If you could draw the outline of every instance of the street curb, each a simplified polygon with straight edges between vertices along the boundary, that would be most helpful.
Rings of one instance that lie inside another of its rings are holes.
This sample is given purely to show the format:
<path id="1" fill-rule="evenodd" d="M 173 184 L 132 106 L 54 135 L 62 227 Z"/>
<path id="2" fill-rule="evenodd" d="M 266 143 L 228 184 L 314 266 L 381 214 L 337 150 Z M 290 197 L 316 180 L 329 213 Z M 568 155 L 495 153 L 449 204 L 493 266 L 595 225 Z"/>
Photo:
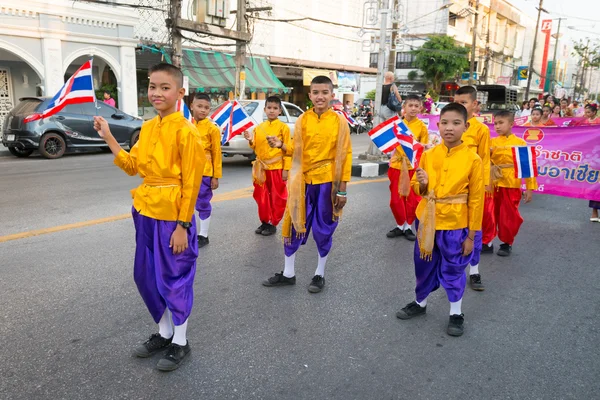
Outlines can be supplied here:
<path id="1" fill-rule="evenodd" d="M 389 162 L 365 162 L 358 164 L 353 164 L 352 167 L 351 176 L 358 177 L 372 177 L 381 176 L 386 174 L 389 168 Z"/>

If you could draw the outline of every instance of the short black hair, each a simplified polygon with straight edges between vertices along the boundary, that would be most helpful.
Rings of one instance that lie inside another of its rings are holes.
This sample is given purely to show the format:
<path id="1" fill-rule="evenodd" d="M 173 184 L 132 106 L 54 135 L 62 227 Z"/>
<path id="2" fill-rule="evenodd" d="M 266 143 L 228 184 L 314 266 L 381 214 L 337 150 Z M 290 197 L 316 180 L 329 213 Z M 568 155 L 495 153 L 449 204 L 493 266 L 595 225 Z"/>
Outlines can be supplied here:
<path id="1" fill-rule="evenodd" d="M 333 92 L 333 84 L 332 80 L 328 77 L 323 75 L 319 75 L 319 76 L 314 77 L 311 82 L 311 87 L 315 84 L 327 84 L 329 85 L 332 92 Z"/>
<path id="2" fill-rule="evenodd" d="M 471 86 L 463 86 L 458 89 L 455 93 L 455 95 L 470 95 L 471 99 L 474 101 L 478 100 L 477 99 L 477 91 L 475 87 Z"/>
<path id="3" fill-rule="evenodd" d="M 205 93 L 200 92 L 196 92 L 194 95 L 194 100 L 204 100 L 210 103 L 211 103 L 211 101 L 210 96 Z"/>
<path id="4" fill-rule="evenodd" d="M 568 103 L 568 99 L 567 98 L 564 98 L 560 99 L 560 102 L 563 102 L 564 101 Z"/>
<path id="5" fill-rule="evenodd" d="M 541 116 L 543 113 L 543 111 L 541 107 L 534 107 L 531 112 L 532 115 L 535 112 L 539 112 Z"/>
<path id="6" fill-rule="evenodd" d="M 282 106 L 281 100 L 279 97 L 275 96 L 270 96 L 266 98 L 265 107 L 267 103 L 274 103 L 278 105 L 281 110 Z"/>
<path id="7" fill-rule="evenodd" d="M 538 99 L 536 98 L 531 98 L 530 97 L 529 102 L 533 101 L 537 103 L 538 101 Z"/>
<path id="8" fill-rule="evenodd" d="M 159 63 L 152 66 L 147 70 L 149 75 L 156 72 L 165 72 L 173 77 L 176 83 L 178 88 L 183 88 L 183 74 L 181 69 L 171 64 L 165 63 Z"/>
<path id="9" fill-rule="evenodd" d="M 407 101 L 422 101 L 420 96 L 415 94 L 410 94 L 406 96 L 405 96 L 404 100 Z"/>
<path id="10" fill-rule="evenodd" d="M 450 103 L 445 106 L 442 109 L 440 113 L 440 119 L 445 113 L 450 112 L 455 112 L 459 113 L 462 117 L 465 123 L 467 122 L 468 118 L 468 114 L 466 109 L 462 104 L 456 103 Z"/>
<path id="11" fill-rule="evenodd" d="M 549 105 L 544 105 L 542 108 L 542 110 L 547 108 L 548 109 L 552 112 L 553 111 L 551 106 Z"/>
<path id="12" fill-rule="evenodd" d="M 596 104 L 590 103 L 585 106 L 585 109 L 588 109 L 595 113 L 597 113 L 598 109 L 598 106 Z"/>
<path id="13" fill-rule="evenodd" d="M 501 110 L 496 113 L 495 112 L 494 118 L 506 118 L 510 120 L 510 121 L 514 121 L 514 113 L 508 110 Z"/>
<path id="14" fill-rule="evenodd" d="M 108 90 L 104 90 L 104 94 L 107 94 L 112 95 L 110 91 Z"/>

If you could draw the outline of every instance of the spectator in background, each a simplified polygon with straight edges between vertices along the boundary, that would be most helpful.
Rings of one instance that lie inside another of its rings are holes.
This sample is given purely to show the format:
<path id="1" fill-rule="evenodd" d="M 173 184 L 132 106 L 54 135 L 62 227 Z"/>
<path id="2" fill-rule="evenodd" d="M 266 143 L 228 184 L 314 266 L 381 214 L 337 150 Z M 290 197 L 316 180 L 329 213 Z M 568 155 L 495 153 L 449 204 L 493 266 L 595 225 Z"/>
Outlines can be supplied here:
<path id="1" fill-rule="evenodd" d="M 545 105 L 542 109 L 543 113 L 542 112 L 541 124 L 544 126 L 554 126 L 556 125 L 554 121 L 549 117 L 552 113 L 552 109 L 549 105 Z"/>
<path id="2" fill-rule="evenodd" d="M 572 113 L 574 117 L 582 117 L 584 114 L 584 110 L 579 104 L 577 101 L 573 101 L 573 106 Z"/>
<path id="3" fill-rule="evenodd" d="M 519 117 L 527 117 L 531 115 L 530 101 L 523 101 L 522 104 L 521 109 L 517 114 L 516 116 Z"/>
<path id="4" fill-rule="evenodd" d="M 110 106 L 115 107 L 116 107 L 116 105 L 115 100 L 111 97 L 111 93 L 108 91 L 104 91 L 103 98 L 104 96 L 104 103 Z"/>
<path id="5" fill-rule="evenodd" d="M 595 104 L 589 104 L 585 106 L 585 115 L 584 113 L 585 119 L 578 125 L 600 125 L 600 117 L 597 116 L 598 108 L 599 107 Z"/>
<path id="6" fill-rule="evenodd" d="M 394 95 L 401 104 L 402 98 L 399 93 L 397 88 L 394 83 L 394 73 L 389 71 L 384 74 L 384 81 L 381 100 L 380 113 L 384 121 L 398 114 L 396 112 L 387 107 L 389 96 Z"/>
<path id="7" fill-rule="evenodd" d="M 538 102 L 538 99 L 534 98 L 531 98 L 529 101 L 529 106 L 530 114 Z"/>
<path id="8" fill-rule="evenodd" d="M 565 98 L 564 98 L 560 100 L 560 113 L 562 117 L 572 117 L 573 115 L 571 109 L 568 107 L 569 103 L 567 99 Z"/>
<path id="9" fill-rule="evenodd" d="M 552 110 L 552 112 L 550 115 L 550 119 L 561 118 L 561 116 L 562 118 L 560 105 L 555 105 Z"/>

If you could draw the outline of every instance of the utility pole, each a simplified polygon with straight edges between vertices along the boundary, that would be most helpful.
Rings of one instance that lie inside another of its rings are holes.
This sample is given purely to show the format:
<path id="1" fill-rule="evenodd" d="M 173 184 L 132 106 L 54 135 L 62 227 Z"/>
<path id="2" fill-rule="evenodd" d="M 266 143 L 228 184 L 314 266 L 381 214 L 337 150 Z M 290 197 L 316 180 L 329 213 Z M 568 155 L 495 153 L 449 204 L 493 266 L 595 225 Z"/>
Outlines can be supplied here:
<path id="1" fill-rule="evenodd" d="M 585 86 L 586 70 L 588 62 L 589 52 L 589 44 L 590 40 L 588 39 L 585 47 L 583 56 L 581 60 L 582 68 L 580 87 L 580 92 L 584 97 L 585 95 Z"/>
<path id="2" fill-rule="evenodd" d="M 477 0 L 475 6 L 474 20 L 473 29 L 472 43 L 471 52 L 470 71 L 469 78 L 469 85 L 473 85 L 475 82 L 474 76 L 475 68 L 476 46 L 477 38 L 478 11 L 480 2 L 481 1 Z"/>
<path id="3" fill-rule="evenodd" d="M 388 60 L 387 70 L 395 73 L 396 57 L 396 51 L 392 50 L 395 46 L 395 42 L 397 38 L 398 34 L 398 30 L 399 26 L 398 21 L 393 21 L 392 29 L 392 33 L 390 45 L 390 50 Z M 399 5 L 399 0 L 393 0 L 393 10 L 397 10 Z"/>
<path id="4" fill-rule="evenodd" d="M 172 64 L 177 67 L 181 68 L 182 52 L 182 36 L 178 28 L 173 26 L 177 20 L 181 17 L 181 6 L 182 0 L 171 0 L 170 7 L 171 38 L 172 44 L 171 54 Z"/>
<path id="5" fill-rule="evenodd" d="M 566 19 L 567 18 L 558 18 L 558 26 L 556 36 L 554 53 L 553 58 L 553 65 L 552 63 L 553 71 L 553 76 L 552 81 L 550 85 L 550 93 L 554 93 L 555 86 L 557 81 L 557 69 L 556 62 L 558 46 L 560 35 L 561 20 Z"/>
<path id="6" fill-rule="evenodd" d="M 532 47 L 532 52 L 528 69 L 528 76 L 526 89 L 525 94 L 525 99 L 529 98 L 530 89 L 533 73 L 533 67 L 535 55 L 536 45 L 538 35 L 539 25 L 543 8 L 543 0 L 540 0 L 538 10 L 538 14 Z"/>
<path id="7" fill-rule="evenodd" d="M 236 67 L 236 74 L 235 97 L 240 100 L 244 98 L 246 74 L 245 70 L 246 56 L 246 42 L 238 40 L 236 43 L 236 53 L 235 57 Z M 237 11 L 236 15 L 237 21 L 237 32 L 246 33 L 246 0 L 237 0 Z"/>
<path id="8" fill-rule="evenodd" d="M 486 39 L 485 58 L 483 84 L 487 84 L 488 83 L 489 69 L 489 62 L 491 57 L 490 40 L 490 23 L 491 17 L 490 19 L 491 10 L 490 10 L 487 15 L 487 28 Z"/>

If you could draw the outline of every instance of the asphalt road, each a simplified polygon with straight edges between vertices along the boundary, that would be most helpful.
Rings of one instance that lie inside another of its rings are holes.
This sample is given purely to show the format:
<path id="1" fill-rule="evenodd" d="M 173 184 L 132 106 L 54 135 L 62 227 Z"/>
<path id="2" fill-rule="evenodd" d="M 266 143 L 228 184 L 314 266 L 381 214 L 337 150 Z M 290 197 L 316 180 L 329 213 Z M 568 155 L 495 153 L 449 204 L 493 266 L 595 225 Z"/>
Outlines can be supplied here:
<path id="1" fill-rule="evenodd" d="M 357 180 L 349 189 L 349 203 L 336 235 L 326 271 L 327 287 L 321 294 L 309 294 L 306 289 L 316 266 L 315 246 L 311 242 L 297 255 L 297 286 L 265 289 L 259 282 L 283 268 L 282 239 L 257 237 L 253 232 L 258 223 L 255 204 L 250 197 L 215 202 L 209 246 L 201 250 L 195 286 L 195 305 L 188 332 L 193 354 L 179 370 L 165 375 L 153 369 L 158 358 L 142 360 L 131 357 L 131 349 L 156 329 L 131 279 L 134 242 L 132 221 L 127 219 L 0 243 L 0 334 L 5 344 L 0 349 L 0 399 L 518 399 L 592 399 L 600 390 L 600 359 L 598 311 L 600 307 L 599 224 L 589 224 L 587 202 L 540 195 L 523 208 L 525 222 L 511 258 L 484 256 L 481 268 L 486 292 L 467 291 L 463 305 L 467 327 L 464 337 L 452 338 L 445 334 L 449 308 L 443 290 L 431 295 L 427 316 L 413 321 L 398 321 L 394 313 L 413 299 L 414 282 L 411 243 L 401 239 L 388 240 L 384 235 L 392 226 L 386 182 Z M 20 160 L 9 157 L 0 159 L 1 212 L 0 239 L 6 235 L 127 213 L 131 207 L 128 191 L 137 182 L 112 166 L 110 155 L 89 153 L 51 161 L 36 158 Z M 237 158 L 226 161 L 220 192 L 229 192 L 249 186 L 249 163 Z"/>

